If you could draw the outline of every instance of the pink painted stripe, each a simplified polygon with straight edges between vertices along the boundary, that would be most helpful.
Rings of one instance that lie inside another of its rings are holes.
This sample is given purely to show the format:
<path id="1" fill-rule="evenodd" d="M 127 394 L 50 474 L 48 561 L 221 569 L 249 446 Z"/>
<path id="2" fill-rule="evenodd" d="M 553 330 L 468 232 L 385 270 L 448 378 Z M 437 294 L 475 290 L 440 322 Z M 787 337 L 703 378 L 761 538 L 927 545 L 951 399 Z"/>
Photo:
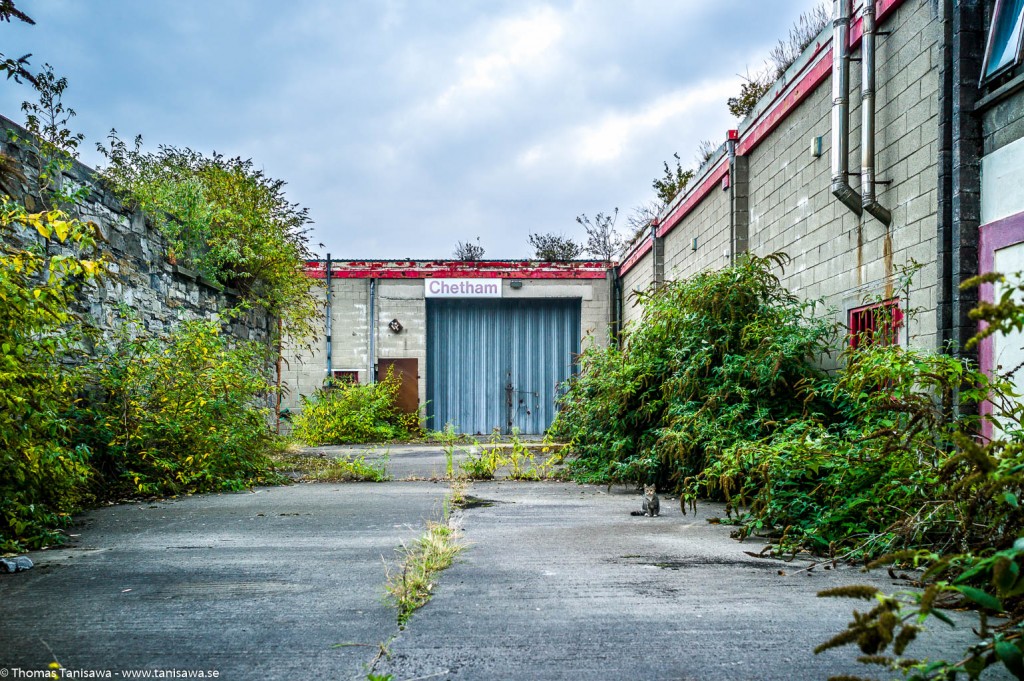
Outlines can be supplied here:
<path id="1" fill-rule="evenodd" d="M 997 250 L 1024 242 L 1024 212 L 981 226 L 979 230 L 979 272 L 984 273 L 994 272 L 994 257 Z M 982 340 L 979 346 L 979 363 L 981 370 L 990 375 L 994 368 L 994 345 L 992 336 Z M 986 302 L 994 302 L 994 286 L 990 284 L 983 284 L 979 291 L 979 299 Z M 992 423 L 983 420 L 982 433 L 985 438 L 991 438 L 993 431 Z M 984 416 L 992 413 L 992 404 L 986 401 L 981 404 L 981 412 Z M 979 330 L 985 329 L 986 325 L 982 321 L 979 325 Z"/>
<path id="2" fill-rule="evenodd" d="M 661 237 L 669 233 L 681 222 L 684 217 L 694 210 L 713 189 L 719 188 L 722 180 L 728 173 L 729 167 L 727 156 L 720 160 L 720 165 L 712 172 L 705 176 L 702 182 L 691 192 L 685 198 L 663 222 L 657 231 L 657 235 Z"/>
<path id="3" fill-rule="evenodd" d="M 776 100 L 775 104 L 764 112 L 755 125 L 749 129 L 737 146 L 737 154 L 746 156 L 761 143 L 772 132 L 804 101 L 823 83 L 830 77 L 832 65 L 832 48 L 822 50 L 820 46 L 817 61 L 809 62 L 809 67 L 791 88 L 782 90 L 786 93 Z"/>

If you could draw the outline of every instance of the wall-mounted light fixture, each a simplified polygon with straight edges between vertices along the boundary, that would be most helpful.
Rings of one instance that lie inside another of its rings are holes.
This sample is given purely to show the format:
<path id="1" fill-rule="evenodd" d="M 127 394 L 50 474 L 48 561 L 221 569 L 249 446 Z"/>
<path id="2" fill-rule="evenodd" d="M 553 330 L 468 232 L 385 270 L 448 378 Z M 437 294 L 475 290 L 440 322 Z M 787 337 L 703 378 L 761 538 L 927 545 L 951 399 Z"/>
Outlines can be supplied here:
<path id="1" fill-rule="evenodd" d="M 811 139 L 810 151 L 813 158 L 817 158 L 822 156 L 822 152 L 823 140 L 822 136 L 816 136 Z"/>
<path id="2" fill-rule="evenodd" d="M 523 288 L 523 282 L 519 280 L 514 280 L 510 282 L 510 288 L 517 290 Z"/>
<path id="3" fill-rule="evenodd" d="M 693 252 L 698 250 L 698 241 L 697 237 L 693 237 L 691 244 L 691 248 Z"/>

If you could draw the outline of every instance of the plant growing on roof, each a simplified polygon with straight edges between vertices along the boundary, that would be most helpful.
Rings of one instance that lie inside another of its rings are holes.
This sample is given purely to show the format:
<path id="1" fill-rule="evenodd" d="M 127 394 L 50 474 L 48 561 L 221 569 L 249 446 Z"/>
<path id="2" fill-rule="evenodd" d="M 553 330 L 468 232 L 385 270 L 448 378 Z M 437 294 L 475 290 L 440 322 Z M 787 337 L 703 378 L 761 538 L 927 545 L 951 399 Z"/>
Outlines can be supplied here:
<path id="1" fill-rule="evenodd" d="M 485 250 L 480 243 L 480 237 L 476 237 L 476 243 L 469 241 L 464 242 L 458 241 L 452 255 L 458 260 L 467 261 L 477 261 L 482 260 Z"/>
<path id="2" fill-rule="evenodd" d="M 576 259 L 582 254 L 583 248 L 580 244 L 570 238 L 560 234 L 549 233 L 545 234 L 531 233 L 528 237 L 529 242 L 534 249 L 534 258 L 541 261 L 550 262 Z"/>

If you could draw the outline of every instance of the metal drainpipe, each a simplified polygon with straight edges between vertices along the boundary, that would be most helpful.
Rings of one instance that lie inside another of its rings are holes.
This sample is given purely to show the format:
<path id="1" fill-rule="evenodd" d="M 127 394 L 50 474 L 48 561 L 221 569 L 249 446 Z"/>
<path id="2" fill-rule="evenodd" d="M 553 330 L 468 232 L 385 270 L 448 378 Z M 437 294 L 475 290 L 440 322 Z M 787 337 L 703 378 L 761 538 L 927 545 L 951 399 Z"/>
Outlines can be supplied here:
<path id="1" fill-rule="evenodd" d="M 834 0 L 832 86 L 833 101 L 831 121 L 831 189 L 833 194 L 845 205 L 859 217 L 862 213 L 862 199 L 849 183 L 849 140 L 849 27 L 852 10 L 852 0 Z"/>
<path id="2" fill-rule="evenodd" d="M 862 48 L 862 101 L 861 180 L 862 208 L 888 227 L 892 220 L 891 212 L 880 204 L 876 199 L 875 160 L 875 54 L 876 32 L 876 10 L 874 0 L 866 0 L 862 13 L 863 27 Z"/>
<path id="3" fill-rule="evenodd" d="M 729 211 L 729 226 L 730 230 L 729 245 L 729 265 L 735 265 L 736 261 L 736 241 L 735 189 L 736 146 L 736 140 L 731 138 L 727 140 L 727 147 L 729 170 L 729 200 L 730 204 Z"/>
<path id="4" fill-rule="evenodd" d="M 328 252 L 326 262 L 326 272 L 325 276 L 326 288 L 326 365 L 325 369 L 326 373 L 325 380 L 331 379 L 333 375 L 332 372 L 332 298 L 331 285 L 332 263 L 330 254 Z"/>
<path id="5" fill-rule="evenodd" d="M 370 323 L 369 328 L 369 383 L 374 384 L 376 381 L 375 371 L 376 367 L 376 330 L 377 326 L 375 317 L 376 279 L 371 278 L 369 284 L 369 319 Z"/>

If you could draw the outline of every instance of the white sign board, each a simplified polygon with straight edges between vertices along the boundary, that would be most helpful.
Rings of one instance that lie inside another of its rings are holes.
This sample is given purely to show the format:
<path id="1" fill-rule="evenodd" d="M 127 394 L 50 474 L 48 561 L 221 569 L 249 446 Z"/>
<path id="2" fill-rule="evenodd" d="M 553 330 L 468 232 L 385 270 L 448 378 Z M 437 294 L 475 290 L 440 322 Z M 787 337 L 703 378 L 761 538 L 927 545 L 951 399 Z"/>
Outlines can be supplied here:
<path id="1" fill-rule="evenodd" d="M 430 298 L 500 298 L 502 294 L 502 280 L 498 278 L 427 278 L 425 282 L 425 297 Z"/>

